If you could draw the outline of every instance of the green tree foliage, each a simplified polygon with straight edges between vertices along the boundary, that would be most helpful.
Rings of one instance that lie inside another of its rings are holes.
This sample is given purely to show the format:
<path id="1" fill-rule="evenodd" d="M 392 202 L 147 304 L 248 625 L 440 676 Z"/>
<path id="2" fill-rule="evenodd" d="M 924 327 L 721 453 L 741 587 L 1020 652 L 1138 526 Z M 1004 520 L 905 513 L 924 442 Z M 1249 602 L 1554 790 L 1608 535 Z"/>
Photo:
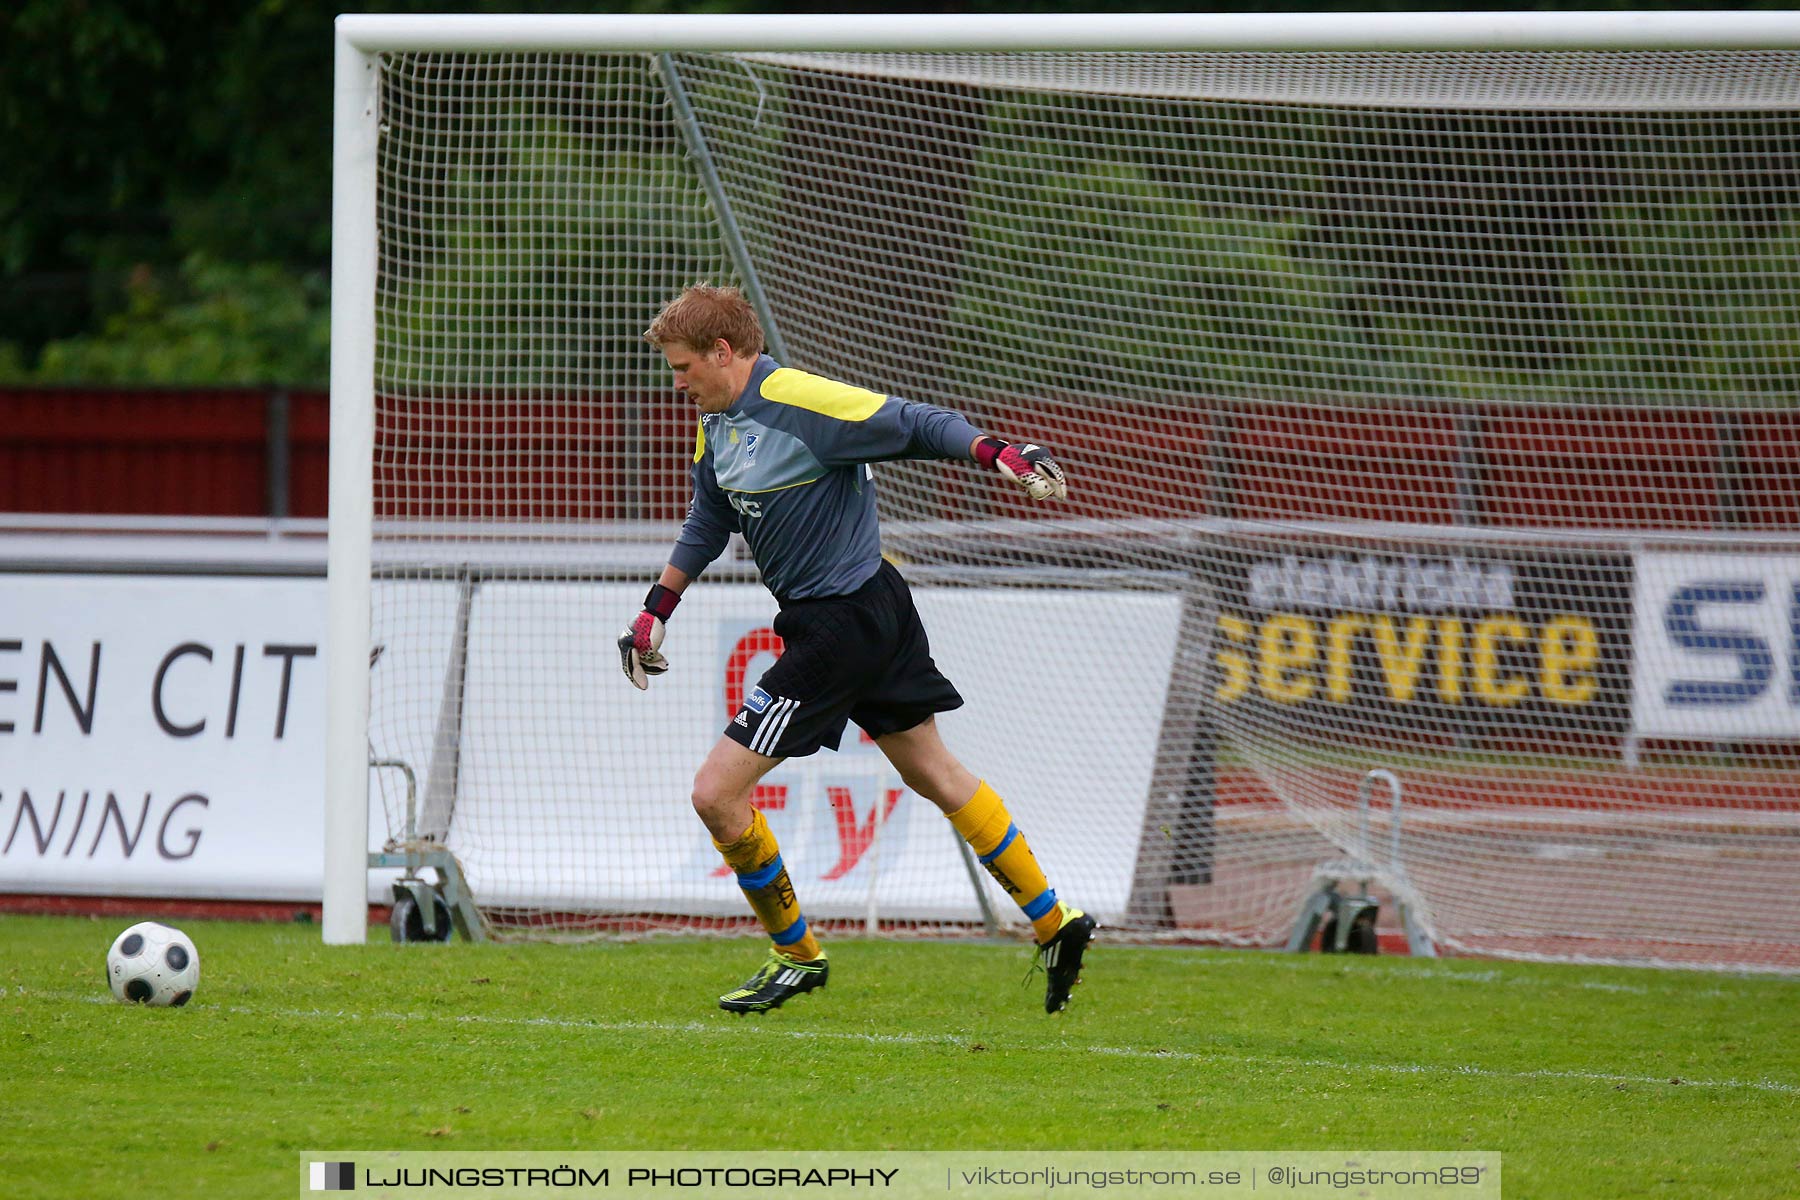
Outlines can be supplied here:
<path id="1" fill-rule="evenodd" d="M 79 331 L 93 318 L 102 278 L 122 275 L 134 261 L 160 258 L 168 227 L 162 212 L 166 180 L 194 169 L 194 149 L 184 136 L 183 96 L 180 30 L 194 24 L 207 36 L 194 4 L 178 2 L 155 6 L 96 0 L 77 12 L 56 0 L 23 0 L 0 24 L 0 127 L 4 128 L 5 161 L 0 173 L 0 332 L 28 359 L 49 338 Z"/>
<path id="2" fill-rule="evenodd" d="M 141 268 L 127 285 L 127 307 L 108 316 L 100 332 L 50 342 L 44 347 L 36 376 L 42 382 L 149 384 L 287 384 L 323 388 L 329 374 L 329 288 L 322 274 L 298 275 L 277 265 L 220 263 L 196 253 L 170 279 Z"/>
<path id="3" fill-rule="evenodd" d="M 63 378 L 76 362 L 107 368 L 111 379 L 165 379 L 172 362 L 199 373 L 211 362 L 247 378 L 271 378 L 296 360 L 289 347 L 273 342 L 225 354 L 195 353 L 195 346 L 163 348 L 134 368 L 128 347 L 149 351 L 146 310 L 185 294 L 199 311 L 247 310 L 268 302 L 275 274 L 289 276 L 280 289 L 317 307 L 329 244 L 330 18 L 321 5 L 272 0 L 246 5 L 187 0 L 22 0 L 0 24 L 0 117 L 6 133 L 6 169 L 0 172 L 0 330 L 15 363 L 39 364 L 46 378 Z M 128 332 L 126 342 L 102 353 L 100 342 Z M 188 382 L 228 382 L 204 372 L 183 377 Z M 241 284 L 241 296 L 219 294 Z"/>
<path id="4" fill-rule="evenodd" d="M 145 271 L 168 304 L 206 306 L 202 294 L 229 311 L 246 311 L 268 300 L 274 272 L 289 276 L 282 291 L 309 304 L 309 319 L 325 314 L 327 295 L 317 284 L 329 267 L 333 19 L 344 11 L 595 12 L 576 0 L 389 0 L 13 0 L 0 7 L 0 365 L 0 379 L 64 370 L 44 358 L 53 344 L 65 365 L 70 343 L 92 348 L 113 329 L 144 329 Z M 137 371 L 119 354 L 110 356 L 117 378 L 160 378 L 170 360 L 197 371 L 214 360 L 248 378 L 267 379 L 313 358 L 275 340 L 223 359 L 204 354 L 160 355 Z M 726 2 L 699 5 L 642 0 L 609 6 L 615 11 L 740 10 L 754 5 Z M 227 382 L 225 378 L 196 373 L 184 382 Z M 242 285 L 243 295 L 222 297 L 216 289 Z M 255 326 L 271 333 L 286 326 L 265 322 Z M 148 351 L 151 343 L 141 336 L 130 343 Z"/>
<path id="5" fill-rule="evenodd" d="M 1659 208 L 1623 207 L 1607 211 L 1588 236 L 1570 244 L 1564 294 L 1581 334 L 1580 349 L 1559 371 L 1559 386 L 1631 392 L 1650 402 L 1680 394 L 1797 403 L 1793 381 L 1800 362 L 1800 287 L 1796 287 L 1796 264 L 1800 264 L 1800 212 L 1791 211 L 1777 224 L 1760 227 L 1743 223 L 1729 196 L 1712 193 Z"/>
<path id="6" fill-rule="evenodd" d="M 1761 117 L 1725 115 L 1666 131 L 1630 117 L 1582 117 L 1563 146 L 1556 117 L 1471 125 L 1458 114 L 1337 111 L 1251 104 L 1192 109 L 1176 124 L 1145 103 L 1086 100 L 1054 137 L 1044 115 L 1068 104 L 1050 95 L 1023 97 L 993 108 L 975 170 L 969 243 L 958 280 L 959 377 L 980 382 L 999 361 L 1027 392 L 1204 394 L 1241 399 L 1329 398 L 1795 404 L 1800 345 L 1800 169 L 1792 159 L 1741 154 L 1733 147 L 1774 137 Z M 1555 176 L 1529 170 L 1546 144 L 1560 147 Z"/>
<path id="7" fill-rule="evenodd" d="M 1296 348 L 1320 339 L 1342 282 L 1307 253 L 1305 222 L 1260 219 L 1242 209 L 1211 210 L 1177 194 L 1138 167 L 1096 159 L 1036 171 L 1021 185 L 1016 169 L 1007 171 L 1007 185 L 979 189 L 955 316 L 964 331 L 958 366 L 966 378 L 982 379 L 996 359 L 1014 366 L 1017 386 L 1039 392 L 1066 390 L 1084 375 L 1120 380 L 1151 395 L 1203 381 L 1224 394 L 1252 392 L 1308 365 L 1295 359 Z M 1059 357 L 1056 345 L 1074 352 Z"/>
<path id="8" fill-rule="evenodd" d="M 406 388 L 456 376 L 449 363 L 477 371 L 488 386 L 588 386 L 595 375 L 617 379 L 622 364 L 641 366 L 647 357 L 634 335 L 667 297 L 666 264 L 705 260 L 692 274 L 718 276 L 723 256 L 704 196 L 642 63 L 631 61 L 598 86 L 614 111 L 627 110 L 651 135 L 625 150 L 597 136 L 581 105 L 542 95 L 512 104 L 504 115 L 458 111 L 454 95 L 433 115 L 432 131 L 456 130 L 455 137 L 406 143 L 413 162 L 413 210 L 394 217 L 407 228 L 390 242 L 378 310 L 381 323 L 378 368 L 388 386 Z M 598 325 L 628 331 L 617 342 L 597 344 L 592 333 Z"/>
<path id="9" fill-rule="evenodd" d="M 1727 396 L 1791 403 L 1800 342 L 1800 159 L 1788 140 L 1736 130 L 1737 115 L 1632 134 L 1629 117 L 1569 116 L 1564 194 L 1524 194 L 1490 186 L 1509 135 L 1489 123 L 1342 107 L 1238 105 L 1198 142 L 1189 118 L 1144 102 L 1091 102 L 1073 147 L 1058 148 L 1039 127 L 1054 98 L 990 95 L 954 134 L 980 145 L 941 170 L 959 172 L 941 214 L 945 323 L 957 331 L 954 373 L 979 382 L 1002 360 L 1027 388 L 1072 387 L 1088 369 L 1120 388 L 1161 395 L 1200 378 L 1222 395 L 1674 399 Z M 320 383 L 325 378 L 330 206 L 331 20 L 342 9 L 513 11 L 517 0 L 409 0 L 361 5 L 332 0 L 14 0 L 0 22 L 0 379 Z M 721 255 L 679 140 L 667 135 L 624 156 L 594 142 L 576 97 L 508 113 L 482 153 L 433 163 L 404 266 L 386 285 L 383 335 L 392 383 L 439 379 L 448 356 L 478 356 L 493 381 L 576 377 L 619 349 L 582 342 L 595 325 L 634 327 L 660 298 L 643 264 L 679 262 L 716 277 Z M 794 5 L 643 0 L 636 10 L 793 11 Z M 1062 4 L 943 4 L 945 10 L 1107 9 L 1091 0 Z M 787 117 L 776 93 L 754 98 L 754 120 L 779 129 Z M 1306 165 L 1361 146 L 1330 186 Z M 1067 331 L 1076 355 L 1044 350 L 1048 330 Z M 1580 150 L 1598 132 L 1619 137 L 1603 155 Z M 1638 160 L 1642 188 L 1608 190 Z M 593 5 L 555 0 L 536 11 L 592 11 Z M 1347 2 L 1318 8 L 1440 7 Z M 538 231 L 501 246 L 500 230 Z"/>

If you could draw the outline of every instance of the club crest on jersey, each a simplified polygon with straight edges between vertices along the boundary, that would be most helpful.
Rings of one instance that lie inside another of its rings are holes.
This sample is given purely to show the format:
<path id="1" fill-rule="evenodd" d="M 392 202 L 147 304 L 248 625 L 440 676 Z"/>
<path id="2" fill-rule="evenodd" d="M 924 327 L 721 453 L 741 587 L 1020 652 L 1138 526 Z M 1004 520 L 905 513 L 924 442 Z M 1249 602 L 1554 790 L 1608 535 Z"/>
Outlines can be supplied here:
<path id="1" fill-rule="evenodd" d="M 746 461 L 753 460 L 759 443 L 759 434 L 753 432 L 746 434 L 743 442 Z"/>
<path id="2" fill-rule="evenodd" d="M 765 712 L 772 700 L 771 696 L 759 687 L 750 692 L 745 698 L 744 703 L 745 708 L 760 715 Z"/>

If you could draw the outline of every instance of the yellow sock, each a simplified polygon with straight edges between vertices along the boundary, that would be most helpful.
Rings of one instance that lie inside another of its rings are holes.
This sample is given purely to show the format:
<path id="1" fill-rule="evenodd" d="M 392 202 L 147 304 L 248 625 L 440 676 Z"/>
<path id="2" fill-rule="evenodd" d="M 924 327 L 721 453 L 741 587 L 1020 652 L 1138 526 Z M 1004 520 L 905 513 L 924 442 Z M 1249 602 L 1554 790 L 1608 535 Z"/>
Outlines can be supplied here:
<path id="1" fill-rule="evenodd" d="M 983 780 L 971 800 L 948 817 L 992 876 L 1032 922 L 1037 940 L 1041 943 L 1053 936 L 1061 926 L 1062 916 L 1058 901 L 1022 832 L 1015 826 L 998 794 Z"/>
<path id="2" fill-rule="evenodd" d="M 821 949 L 799 908 L 796 895 L 779 852 L 777 842 L 761 811 L 753 809 L 752 821 L 746 832 L 730 844 L 713 843 L 734 871 L 751 907 L 781 954 L 799 960 L 811 960 L 821 956 Z"/>

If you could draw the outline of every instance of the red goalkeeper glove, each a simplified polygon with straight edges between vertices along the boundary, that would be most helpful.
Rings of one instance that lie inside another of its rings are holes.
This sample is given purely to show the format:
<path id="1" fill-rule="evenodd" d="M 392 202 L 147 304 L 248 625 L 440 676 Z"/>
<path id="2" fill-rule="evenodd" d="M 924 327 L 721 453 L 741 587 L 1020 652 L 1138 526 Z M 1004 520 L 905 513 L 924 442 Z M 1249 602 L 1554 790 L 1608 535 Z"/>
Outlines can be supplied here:
<path id="1" fill-rule="evenodd" d="M 1034 444 L 1013 444 L 992 436 L 980 438 L 975 448 L 976 459 L 983 466 L 995 469 L 1015 483 L 1034 500 L 1040 501 L 1051 498 L 1064 499 L 1067 493 L 1064 471 L 1047 450 Z"/>
<path id="2" fill-rule="evenodd" d="M 664 637 L 664 620 L 672 614 L 680 599 L 680 594 L 657 583 L 651 588 L 645 599 L 644 608 L 617 639 L 623 673 L 639 690 L 648 690 L 648 677 L 662 674 L 668 669 L 667 661 L 659 650 Z"/>

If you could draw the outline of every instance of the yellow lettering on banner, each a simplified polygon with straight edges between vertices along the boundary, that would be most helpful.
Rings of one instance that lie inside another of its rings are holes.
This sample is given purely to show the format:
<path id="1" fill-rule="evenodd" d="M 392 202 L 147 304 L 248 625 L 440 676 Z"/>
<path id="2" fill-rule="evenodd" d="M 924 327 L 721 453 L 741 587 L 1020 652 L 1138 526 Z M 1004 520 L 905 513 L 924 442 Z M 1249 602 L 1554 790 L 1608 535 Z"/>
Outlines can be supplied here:
<path id="1" fill-rule="evenodd" d="M 1263 625 L 1259 642 L 1259 680 L 1264 696 L 1281 703 L 1300 703 L 1310 697 L 1314 689 L 1314 679 L 1308 674 L 1292 672 L 1313 666 L 1316 656 L 1316 636 L 1311 621 L 1299 615 L 1280 614 L 1272 617 Z"/>
<path id="2" fill-rule="evenodd" d="M 1215 690 L 1215 702 L 1230 703 L 1242 697 L 1249 689 L 1252 678 L 1249 658 L 1243 653 L 1234 649 L 1224 649 L 1218 654 L 1217 661 L 1226 674 Z M 1238 617 L 1221 614 L 1218 619 L 1218 629 L 1232 645 L 1247 646 L 1252 642 L 1250 623 Z"/>
<path id="3" fill-rule="evenodd" d="M 1213 658 L 1221 674 L 1214 688 L 1214 701 L 1225 705 L 1243 699 L 1254 687 L 1266 699 L 1286 705 L 1316 700 L 1336 704 L 1354 703 L 1359 679 L 1358 640 L 1367 637 L 1379 662 L 1382 689 L 1390 702 L 1406 706 L 1434 699 L 1420 694 L 1427 667 L 1435 663 L 1435 701 L 1460 706 L 1472 698 L 1485 706 L 1507 708 L 1538 696 L 1566 708 L 1592 703 L 1599 694 L 1600 638 L 1592 618 L 1565 612 L 1539 627 L 1515 615 L 1492 615 L 1476 623 L 1469 618 L 1339 612 L 1328 619 L 1276 612 L 1257 620 L 1226 614 L 1217 616 L 1218 647 Z"/>
<path id="4" fill-rule="evenodd" d="M 1518 619 L 1510 617 L 1493 617 L 1480 622 L 1475 632 L 1475 645 L 1473 657 L 1475 692 L 1484 701 L 1497 707 L 1511 706 L 1526 698 L 1530 690 L 1529 680 L 1516 674 L 1502 675 L 1499 669 L 1499 643 L 1503 641 L 1522 644 L 1528 640 L 1527 628 Z"/>
<path id="5" fill-rule="evenodd" d="M 1360 633 L 1368 627 L 1368 618 L 1363 614 L 1345 613 L 1332 620 L 1328 628 L 1326 687 L 1327 698 L 1334 703 L 1346 703 L 1351 697 L 1353 686 L 1353 661 L 1354 643 Z"/>
<path id="6" fill-rule="evenodd" d="M 1544 627 L 1541 639 L 1542 676 L 1541 686 L 1544 697 L 1557 704 L 1572 706 L 1586 703 L 1594 698 L 1598 683 L 1592 669 L 1599 659 L 1599 638 L 1591 622 L 1583 617 L 1565 614 L 1559 616 Z"/>
<path id="7" fill-rule="evenodd" d="M 1438 695 L 1445 704 L 1461 704 L 1463 697 L 1463 651 L 1464 629 L 1462 621 L 1455 618 L 1444 618 L 1437 622 L 1439 648 Z"/>
<path id="8" fill-rule="evenodd" d="M 1393 619 L 1383 615 L 1375 624 L 1375 636 L 1389 695 L 1399 704 L 1412 701 L 1429 642 L 1432 622 L 1427 617 L 1417 616 L 1409 619 L 1404 649 L 1399 645 Z"/>

